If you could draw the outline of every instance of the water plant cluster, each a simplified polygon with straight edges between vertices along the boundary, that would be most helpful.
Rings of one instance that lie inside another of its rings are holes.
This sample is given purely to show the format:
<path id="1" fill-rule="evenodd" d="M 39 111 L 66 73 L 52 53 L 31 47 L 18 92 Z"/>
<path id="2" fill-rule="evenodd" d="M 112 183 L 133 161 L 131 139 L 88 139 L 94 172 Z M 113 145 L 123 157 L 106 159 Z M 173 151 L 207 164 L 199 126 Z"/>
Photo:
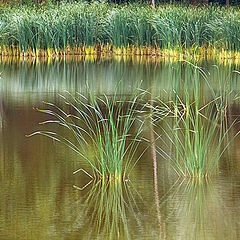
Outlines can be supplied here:
<path id="1" fill-rule="evenodd" d="M 217 91 L 212 88 L 205 75 L 201 70 L 195 69 L 194 79 L 188 77 L 181 83 L 182 89 L 181 91 L 177 85 L 169 101 L 163 101 L 162 98 L 156 98 L 157 106 L 156 115 L 161 115 L 156 119 L 162 121 L 162 124 L 155 125 L 157 129 L 156 134 L 161 140 L 161 144 L 157 146 L 157 151 L 162 157 L 170 162 L 177 174 L 194 178 L 206 177 L 217 173 L 220 160 L 226 150 L 233 139 L 228 138 L 229 132 L 237 121 L 228 122 L 227 112 L 230 105 L 229 99 L 233 99 L 229 96 L 230 92 L 225 86 L 223 81 L 218 83 L 224 87 Z M 210 96 L 206 97 L 206 92 L 202 93 L 203 85 L 207 84 Z M 202 76 L 204 81 L 200 80 Z M 171 153 L 168 152 L 170 147 Z M 237 133 L 233 138 L 239 134 Z"/>
<path id="2" fill-rule="evenodd" d="M 228 116 L 229 108 L 236 96 L 232 96 L 228 81 L 219 81 L 220 88 L 216 90 L 212 87 L 205 72 L 197 67 L 188 65 L 190 74 L 183 80 L 176 81 L 172 86 L 172 90 L 165 91 L 166 96 L 142 90 L 132 95 L 124 96 L 117 94 L 99 97 L 91 94 L 87 97 L 81 94 L 74 95 L 70 94 L 60 96 L 64 103 L 61 107 L 55 104 L 47 103 L 50 109 L 38 110 L 54 117 L 44 122 L 57 124 L 72 132 L 73 138 L 69 138 L 66 133 L 60 134 L 56 131 L 43 130 L 35 132 L 29 136 L 38 134 L 43 135 L 64 143 L 89 164 L 92 177 L 96 179 L 109 180 L 127 180 L 131 171 L 147 150 L 151 149 L 153 162 L 156 166 L 156 155 L 168 163 L 177 175 L 189 178 L 204 178 L 216 174 L 219 170 L 219 162 L 233 139 L 238 136 L 239 132 L 229 135 L 233 127 L 237 122 L 237 118 L 229 121 Z"/>
<path id="3" fill-rule="evenodd" d="M 73 134 L 73 139 L 69 138 L 63 134 L 51 131 L 39 131 L 32 134 L 30 136 L 37 134 L 43 135 L 65 144 L 87 162 L 91 168 L 92 178 L 104 180 L 118 180 L 127 179 L 131 171 L 145 151 L 138 152 L 138 147 L 141 142 L 143 127 L 143 121 L 136 116 L 136 112 L 143 112 L 144 105 L 139 106 L 141 95 L 136 95 L 129 99 L 125 99 L 117 100 L 115 93 L 113 97 L 97 97 L 91 94 L 88 98 L 81 94 L 73 95 L 68 92 L 67 96 L 60 95 L 66 105 L 63 108 L 51 103 L 45 103 L 52 108 L 46 110 L 40 109 L 36 110 L 53 116 L 53 119 L 42 122 L 39 124 L 47 124 L 52 123 L 57 124 L 69 130 Z M 137 124 L 138 126 L 137 131 L 132 128 Z"/>
<path id="4" fill-rule="evenodd" d="M 149 5 L 137 4 L 120 5 L 105 3 L 93 2 L 91 3 L 80 1 L 78 2 L 62 2 L 56 5 L 48 4 L 29 6 L 24 5 L 12 6 L 5 5 L 1 7 L 0 14 L 0 35 L 1 55 L 48 56 L 57 55 L 111 53 L 122 55 L 166 55 L 177 56 L 180 58 L 185 55 L 218 55 L 224 58 L 240 58 L 239 52 L 240 46 L 239 40 L 240 28 L 240 11 L 237 7 L 223 8 L 214 6 L 204 7 L 199 7 L 164 5 L 153 8 Z"/>

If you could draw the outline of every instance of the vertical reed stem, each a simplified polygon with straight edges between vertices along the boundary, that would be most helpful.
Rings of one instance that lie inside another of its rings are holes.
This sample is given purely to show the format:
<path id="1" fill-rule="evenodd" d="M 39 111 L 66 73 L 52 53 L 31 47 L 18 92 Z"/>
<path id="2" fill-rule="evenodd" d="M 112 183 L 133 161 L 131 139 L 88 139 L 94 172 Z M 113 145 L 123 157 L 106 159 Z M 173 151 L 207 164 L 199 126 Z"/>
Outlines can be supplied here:
<path id="1" fill-rule="evenodd" d="M 166 239 L 165 238 L 163 229 L 162 225 L 163 226 L 161 214 L 159 204 L 159 198 L 158 187 L 157 168 L 157 163 L 156 148 L 155 139 L 153 122 L 152 117 L 152 111 L 151 109 L 150 120 L 150 135 L 151 151 L 153 162 L 153 167 L 154 185 L 155 203 L 156 204 L 157 216 L 159 225 L 160 239 Z M 153 102 L 151 99 L 151 107 L 153 106 Z M 163 235 L 163 238 L 162 237 Z"/>

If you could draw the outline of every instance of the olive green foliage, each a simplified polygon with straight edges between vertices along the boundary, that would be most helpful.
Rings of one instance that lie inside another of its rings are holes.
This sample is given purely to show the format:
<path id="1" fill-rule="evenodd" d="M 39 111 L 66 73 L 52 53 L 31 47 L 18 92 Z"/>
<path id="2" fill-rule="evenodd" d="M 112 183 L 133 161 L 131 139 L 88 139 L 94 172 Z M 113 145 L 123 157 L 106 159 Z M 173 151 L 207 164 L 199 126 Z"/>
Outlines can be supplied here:
<path id="1" fill-rule="evenodd" d="M 215 6 L 203 7 L 196 7 L 176 5 L 164 5 L 154 8 L 147 4 L 138 4 L 118 5 L 110 3 L 88 2 L 62 2 L 55 4 L 48 3 L 30 6 L 24 5 L 13 6 L 5 5 L 0 8 L 0 42 L 1 46 L 18 47 L 22 50 L 30 49 L 32 50 L 45 49 L 63 49 L 68 46 L 73 47 L 82 45 L 87 46 L 102 44 L 112 44 L 116 47 L 132 45 L 138 46 L 140 45 L 164 48 L 185 48 L 202 46 L 213 47 L 220 49 L 235 50 L 240 50 L 240 9 L 231 7 L 229 8 L 223 8 Z"/>

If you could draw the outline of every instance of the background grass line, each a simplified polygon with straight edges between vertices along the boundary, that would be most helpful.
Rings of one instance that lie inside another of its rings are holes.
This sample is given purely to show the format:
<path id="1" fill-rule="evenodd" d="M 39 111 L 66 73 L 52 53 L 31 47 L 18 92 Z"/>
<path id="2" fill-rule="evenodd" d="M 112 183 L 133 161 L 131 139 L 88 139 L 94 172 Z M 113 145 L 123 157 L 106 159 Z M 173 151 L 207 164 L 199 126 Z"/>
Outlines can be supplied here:
<path id="1" fill-rule="evenodd" d="M 137 54 L 147 54 L 152 51 L 156 52 L 156 49 L 171 49 L 180 52 L 184 52 L 184 49 L 191 49 L 197 53 L 202 51 L 204 54 L 206 46 L 218 50 L 222 49 L 235 52 L 240 50 L 239 36 L 240 32 L 240 10 L 236 7 L 223 8 L 215 6 L 203 7 L 196 7 L 173 5 L 164 5 L 154 8 L 144 4 L 136 4 L 120 5 L 95 2 L 89 3 L 82 1 L 78 2 L 62 2 L 58 4 L 36 5 L 31 6 L 23 5 L 12 6 L 6 5 L 2 6 L 0 12 L 0 39 L 1 51 L 3 55 L 8 52 L 17 53 L 31 51 L 31 54 L 35 55 L 39 54 L 40 49 L 45 50 L 49 55 L 53 49 L 56 55 L 64 49 L 64 53 L 68 54 L 68 49 L 73 49 L 77 54 L 83 52 L 87 54 L 95 53 L 98 51 L 110 51 L 127 54 L 129 51 L 133 51 Z M 130 50 L 129 46 L 135 46 Z M 145 47 L 153 47 L 149 49 Z M 204 47 L 203 51 L 200 47 Z"/>

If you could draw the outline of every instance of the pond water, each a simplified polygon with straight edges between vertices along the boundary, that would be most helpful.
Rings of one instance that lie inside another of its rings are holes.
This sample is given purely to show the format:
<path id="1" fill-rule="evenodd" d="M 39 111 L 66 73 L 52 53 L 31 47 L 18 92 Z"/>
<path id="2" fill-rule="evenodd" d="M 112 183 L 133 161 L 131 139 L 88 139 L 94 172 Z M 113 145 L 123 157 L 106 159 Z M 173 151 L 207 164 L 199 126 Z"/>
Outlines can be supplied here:
<path id="1" fill-rule="evenodd" d="M 97 95 L 111 95 L 115 93 L 129 95 L 137 88 L 146 89 L 154 96 L 168 99 L 176 87 L 180 89 L 179 93 L 184 94 L 183 88 L 186 78 L 191 85 L 192 69 L 189 63 L 142 60 L 106 59 L 92 60 L 69 58 L 42 61 L 7 59 L 0 60 L 0 111 L 1 115 L 0 146 L 0 239 L 6 240 L 21 239 L 147 239 L 208 239 L 227 239 L 231 240 L 240 239 L 240 138 L 236 137 L 220 161 L 219 171 L 216 175 L 200 180 L 179 177 L 171 171 L 161 156 L 157 154 L 157 169 L 153 170 L 153 158 L 151 149 L 147 150 L 135 167 L 128 179 L 121 184 L 113 182 L 103 183 L 97 180 L 93 180 L 83 171 L 73 174 L 76 169 L 88 169 L 87 164 L 69 148 L 48 138 L 41 136 L 25 137 L 25 135 L 40 129 L 39 122 L 49 119 L 47 115 L 34 110 L 33 107 L 44 107 L 42 100 L 62 104 L 57 93 L 65 91 L 86 93 L 87 89 L 86 84 Z M 240 89 L 240 80 L 239 67 L 231 64 L 225 65 L 204 61 L 198 64 L 205 72 L 200 78 L 206 77 L 216 92 L 224 86 L 232 95 L 228 115 L 229 119 L 234 119 L 239 116 L 240 108 L 237 96 Z M 208 98 L 211 94 L 211 90 L 203 83 L 200 98 Z M 234 125 L 230 132 L 233 136 L 240 130 L 239 125 Z M 120 81 L 122 86 L 116 89 Z M 59 131 L 58 126 L 53 129 Z M 146 129 L 146 136 L 150 130 Z"/>

